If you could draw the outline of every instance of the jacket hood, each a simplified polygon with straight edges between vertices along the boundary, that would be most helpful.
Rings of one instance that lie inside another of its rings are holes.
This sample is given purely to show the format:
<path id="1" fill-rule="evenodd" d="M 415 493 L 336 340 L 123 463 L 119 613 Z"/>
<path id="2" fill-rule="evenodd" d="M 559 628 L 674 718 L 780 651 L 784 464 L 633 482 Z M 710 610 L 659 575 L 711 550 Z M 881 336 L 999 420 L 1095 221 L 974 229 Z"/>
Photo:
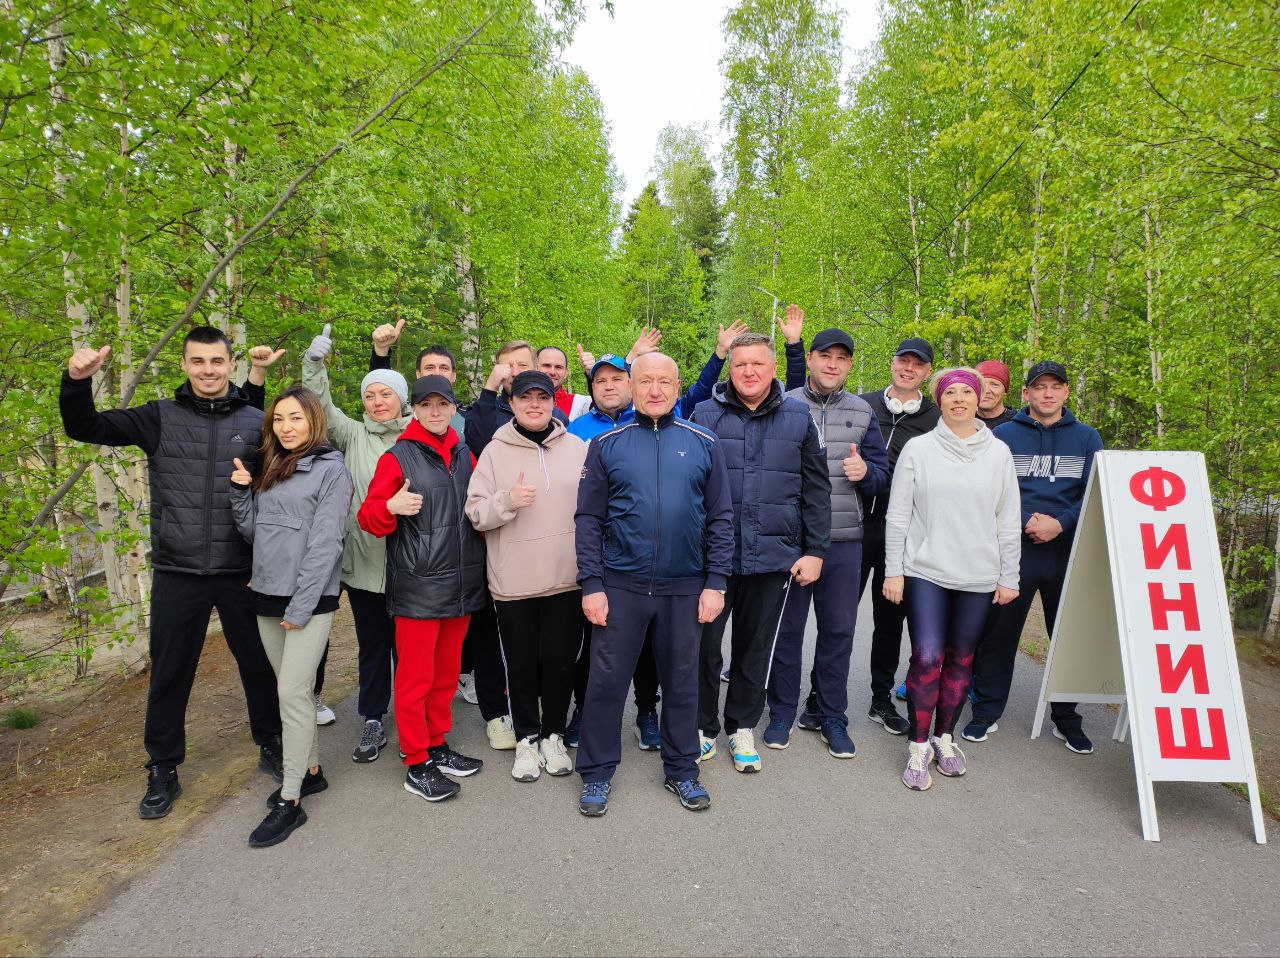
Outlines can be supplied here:
<path id="1" fill-rule="evenodd" d="M 303 471 L 310 470 L 316 461 L 329 460 L 345 461 L 342 453 L 336 449 L 327 445 L 323 445 L 318 447 L 297 462 L 296 469 Z"/>
<path id="2" fill-rule="evenodd" d="M 943 420 L 939 420 L 931 434 L 933 439 L 941 446 L 948 458 L 963 462 L 971 462 L 977 459 L 990 445 L 994 440 L 992 433 L 980 420 L 974 420 L 977 427 L 975 434 L 965 439 L 956 436 Z"/>
<path id="3" fill-rule="evenodd" d="M 398 435 L 406 430 L 409 424 L 414 421 L 412 415 L 404 416 L 382 422 L 372 419 L 368 414 L 364 412 L 363 423 L 365 428 L 370 434 L 382 436 L 391 435 Z"/>
<path id="4" fill-rule="evenodd" d="M 1043 426 L 1030 415 L 1028 406 L 1018 410 L 1011 422 L 1027 428 L 1052 431 L 1066 428 L 1073 425 L 1078 421 L 1071 410 L 1064 407 L 1060 419 L 1052 425 L 1047 427 Z"/>
<path id="5" fill-rule="evenodd" d="M 712 391 L 712 399 L 740 413 L 744 413 L 752 417 L 764 415 L 776 409 L 782 402 L 784 395 L 782 384 L 775 378 L 772 383 L 769 394 L 755 410 L 750 410 L 741 400 L 733 387 L 732 382 L 727 380 L 716 384 Z"/>
<path id="6" fill-rule="evenodd" d="M 199 397 L 194 393 L 190 381 L 186 379 L 176 391 L 174 396 L 175 402 L 196 412 L 207 415 L 225 415 L 241 407 L 249 404 L 249 396 L 243 388 L 233 383 L 229 384 L 228 392 L 223 396 L 212 400 Z"/>
<path id="7" fill-rule="evenodd" d="M 517 429 L 514 419 L 499 428 L 493 435 L 493 441 L 500 441 L 509 445 L 531 448 L 540 445 L 521 434 Z M 542 446 L 551 446 L 563 439 L 568 433 L 564 424 L 553 417 L 550 422 L 552 431 L 544 441 Z"/>
<path id="8" fill-rule="evenodd" d="M 849 393 L 844 388 L 840 388 L 827 395 L 820 394 L 812 388 L 811 379 L 806 378 L 804 385 L 801 387 L 806 398 L 815 403 L 821 405 L 838 404 L 843 397 Z"/>
<path id="9" fill-rule="evenodd" d="M 451 449 L 459 444 L 459 437 L 451 425 L 447 431 L 442 437 L 434 437 L 414 418 L 410 416 L 410 420 L 404 431 L 396 441 L 403 442 L 409 441 L 418 442 L 429 446 L 442 445 L 447 449 Z"/>

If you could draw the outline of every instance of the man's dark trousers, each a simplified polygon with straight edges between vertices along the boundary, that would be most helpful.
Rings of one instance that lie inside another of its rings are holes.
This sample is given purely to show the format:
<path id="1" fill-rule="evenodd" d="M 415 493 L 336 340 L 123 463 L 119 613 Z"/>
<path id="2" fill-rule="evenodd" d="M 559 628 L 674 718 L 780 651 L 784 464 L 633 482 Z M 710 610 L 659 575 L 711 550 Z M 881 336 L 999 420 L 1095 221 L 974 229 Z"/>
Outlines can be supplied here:
<path id="1" fill-rule="evenodd" d="M 768 674 L 791 577 L 789 571 L 747 575 L 734 575 L 728 578 L 724 610 L 715 621 L 703 627 L 699 687 L 699 727 L 705 736 L 713 739 L 721 729 L 719 703 L 723 661 L 722 648 L 724 631 L 731 614 L 733 619 L 731 638 L 730 678 L 724 706 L 724 730 L 730 736 L 740 729 L 754 729 L 763 714 Z"/>
<path id="2" fill-rule="evenodd" d="M 698 595 L 645 595 L 606 585 L 605 594 L 608 601 L 607 626 L 593 626 L 590 669 L 576 765 L 584 783 L 610 781 L 621 759 L 621 723 L 626 698 L 650 625 L 663 697 L 660 725 L 662 756 L 665 776 L 679 780 L 697 780 L 699 745 L 697 729 L 699 646 L 702 627 L 698 622 Z"/>
<path id="3" fill-rule="evenodd" d="M 862 543 L 858 541 L 833 541 L 825 558 L 820 578 L 810 586 L 792 585 L 789 591 L 774 652 L 767 697 L 771 721 L 794 723 L 799 699 L 803 645 L 811 600 L 816 610 L 817 632 L 812 679 L 821 714 L 826 718 L 837 719 L 847 725 L 848 681 L 860 589 Z"/>
<path id="4" fill-rule="evenodd" d="M 634 679 L 634 699 L 638 713 L 655 712 L 660 698 L 658 669 L 653 647 L 652 627 L 650 629 L 637 663 Z M 580 709 L 585 701 L 586 689 L 590 671 L 591 625 L 584 618 L 583 639 L 575 669 L 574 688 L 574 705 Z"/>
<path id="5" fill-rule="evenodd" d="M 143 740 L 149 756 L 148 767 L 161 766 L 176 767 L 185 759 L 185 716 L 212 610 L 216 607 L 227 643 L 237 664 L 246 698 L 252 738 L 259 746 L 271 744 L 282 736 L 276 677 L 259 637 L 248 573 L 211 575 L 157 571 L 153 573 L 150 636 L 151 675 Z"/>
<path id="6" fill-rule="evenodd" d="M 870 655 L 870 678 L 873 703 L 889 703 L 900 660 L 903 628 L 906 617 L 906 605 L 890 603 L 883 595 L 885 550 L 885 525 L 882 519 L 877 519 L 864 526 L 859 600 L 869 581 L 872 589 L 873 630 Z"/>
<path id="7" fill-rule="evenodd" d="M 1020 638 L 1034 597 L 1039 591 L 1047 630 L 1051 636 L 1057 615 L 1072 543 L 1072 535 L 1062 534 L 1048 543 L 1036 544 L 1024 535 L 1021 554 L 1019 596 L 1012 602 L 1003 606 L 994 606 L 988 616 L 984 634 L 976 650 L 973 674 L 973 719 L 990 724 L 997 722 L 1007 705 Z M 1083 724 L 1075 703 L 1050 703 L 1053 722 L 1063 731 L 1079 731 Z"/>
<path id="8" fill-rule="evenodd" d="M 463 647 L 463 671 L 474 671 L 475 691 L 482 718 L 487 722 L 509 714 L 506 676 L 499 642 L 497 620 L 493 603 L 486 588 L 484 605 L 471 615 Z"/>

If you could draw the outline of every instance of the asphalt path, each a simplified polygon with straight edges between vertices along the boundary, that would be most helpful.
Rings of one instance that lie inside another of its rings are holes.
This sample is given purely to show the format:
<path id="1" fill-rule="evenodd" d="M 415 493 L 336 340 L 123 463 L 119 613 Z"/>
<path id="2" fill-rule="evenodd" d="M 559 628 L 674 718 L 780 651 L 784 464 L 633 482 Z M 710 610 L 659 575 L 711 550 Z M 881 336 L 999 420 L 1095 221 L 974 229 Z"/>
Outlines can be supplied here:
<path id="1" fill-rule="evenodd" d="M 173 852 L 82 924 L 67 946 L 75 955 L 727 954 L 1274 954 L 1280 950 L 1280 844 L 1255 845 L 1246 802 L 1221 785 L 1157 784 L 1161 843 L 1142 841 L 1130 749 L 1109 739 L 1114 714 L 1100 705 L 1082 709 L 1098 751 L 1077 757 L 1050 736 L 1028 738 L 1041 671 L 1033 659 L 1020 658 L 1011 707 L 988 743 L 965 744 L 970 773 L 917 794 L 900 784 L 907 744 L 866 720 L 870 602 L 863 602 L 851 681 L 851 730 L 859 750 L 854 760 L 831 759 L 816 734 L 796 729 L 787 751 L 763 749 L 761 774 L 736 774 L 725 748 L 702 774 L 713 800 L 708 812 L 686 812 L 662 787 L 660 757 L 637 749 L 630 710 L 625 721 L 623 759 L 606 817 L 588 820 L 577 813 L 578 776 L 519 784 L 509 776 L 512 753 L 489 750 L 477 709 L 457 699 L 451 745 L 487 761 L 453 801 L 431 805 L 404 791 L 394 742 L 372 766 L 356 766 L 349 759 L 359 728 L 352 698 L 337 707 L 339 722 L 320 731 L 329 791 L 305 800 L 310 821 L 281 846 L 256 851 L 246 844 L 274 784 L 264 776 L 196 828 Z"/>

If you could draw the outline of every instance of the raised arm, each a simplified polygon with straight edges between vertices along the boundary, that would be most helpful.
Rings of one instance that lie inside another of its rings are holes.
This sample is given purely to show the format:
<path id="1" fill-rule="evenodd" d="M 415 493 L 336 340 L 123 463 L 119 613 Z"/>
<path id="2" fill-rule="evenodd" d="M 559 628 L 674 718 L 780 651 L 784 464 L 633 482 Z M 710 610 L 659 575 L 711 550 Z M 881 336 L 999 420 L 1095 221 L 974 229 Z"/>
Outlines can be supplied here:
<path id="1" fill-rule="evenodd" d="M 160 420 L 158 406 L 154 403 L 121 410 L 97 411 L 92 390 L 92 377 L 101 367 L 110 353 L 110 346 L 105 346 L 98 350 L 83 348 L 73 354 L 62 377 L 59 395 L 59 407 L 65 432 L 70 439 L 97 445 L 122 446 L 137 445 L 149 456 L 158 448 L 160 439 Z"/>
<path id="2" fill-rule="evenodd" d="M 334 404 L 324 360 L 331 348 L 330 325 L 326 324 L 321 334 L 313 338 L 312 342 L 304 354 L 302 365 L 302 383 L 318 396 L 326 415 L 330 439 L 339 450 L 346 453 L 356 439 L 363 425 L 354 421 Z"/>

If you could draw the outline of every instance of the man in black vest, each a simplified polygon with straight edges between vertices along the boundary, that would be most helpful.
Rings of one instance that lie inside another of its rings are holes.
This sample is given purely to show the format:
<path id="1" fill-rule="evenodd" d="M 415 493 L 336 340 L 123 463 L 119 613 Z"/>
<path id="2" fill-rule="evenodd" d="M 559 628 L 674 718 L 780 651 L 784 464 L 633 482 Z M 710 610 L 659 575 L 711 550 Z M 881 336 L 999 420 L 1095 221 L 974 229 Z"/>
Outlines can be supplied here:
<path id="1" fill-rule="evenodd" d="M 229 503 L 229 480 L 236 457 L 253 467 L 261 437 L 263 411 L 252 407 L 245 392 L 228 380 L 236 365 L 226 335 L 212 326 L 191 329 L 184 340 L 182 367 L 188 378 L 172 399 L 153 401 L 138 407 L 100 412 L 94 406 L 91 380 L 109 355 L 110 347 L 78 349 L 71 357 L 60 388 L 60 411 L 67 436 L 96 445 L 140 447 L 148 457 L 151 504 L 150 520 L 153 576 L 150 633 L 151 673 L 144 736 L 150 780 L 138 811 L 144 820 L 166 816 L 181 791 L 176 769 L 185 757 L 185 714 L 212 609 L 216 608 L 245 690 L 252 736 L 260 748 L 260 767 L 282 781 L 281 728 L 275 677 L 258 633 L 248 582 L 251 568 L 251 548 L 235 529 Z"/>

